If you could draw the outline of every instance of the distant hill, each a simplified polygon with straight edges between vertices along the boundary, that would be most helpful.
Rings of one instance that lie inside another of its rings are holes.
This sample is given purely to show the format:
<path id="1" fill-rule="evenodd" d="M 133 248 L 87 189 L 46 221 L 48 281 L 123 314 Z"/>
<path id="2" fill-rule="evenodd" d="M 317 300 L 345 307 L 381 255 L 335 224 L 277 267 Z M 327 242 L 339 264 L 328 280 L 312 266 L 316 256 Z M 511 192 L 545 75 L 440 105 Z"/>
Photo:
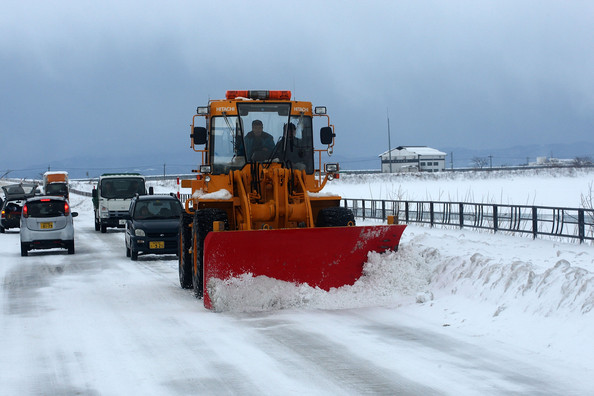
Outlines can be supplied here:
<path id="1" fill-rule="evenodd" d="M 69 172 L 70 178 L 77 178 L 96 177 L 103 173 L 110 172 L 138 172 L 146 175 L 177 174 L 187 174 L 198 167 L 200 160 L 200 154 L 185 148 L 177 152 L 132 153 L 126 156 L 96 156 L 88 157 L 76 156 L 46 163 L 37 163 L 19 164 L 18 168 L 0 163 L 0 178 L 10 170 L 7 176 L 12 177 L 40 178 L 43 173 L 48 170 L 64 170 Z M 577 157 L 589 157 L 594 159 L 594 143 L 581 142 L 572 144 L 540 145 L 515 146 L 504 149 L 471 149 L 460 147 L 433 147 L 447 153 L 446 162 L 446 167 L 450 168 L 452 164 L 451 158 L 453 153 L 453 168 L 473 167 L 472 159 L 476 157 L 489 159 L 494 167 L 523 165 L 529 162 L 535 162 L 537 157 L 551 157 L 561 159 L 573 159 Z M 380 163 L 378 155 L 354 157 L 342 154 L 336 154 L 326 159 L 326 162 L 339 162 L 342 170 L 380 170 Z"/>

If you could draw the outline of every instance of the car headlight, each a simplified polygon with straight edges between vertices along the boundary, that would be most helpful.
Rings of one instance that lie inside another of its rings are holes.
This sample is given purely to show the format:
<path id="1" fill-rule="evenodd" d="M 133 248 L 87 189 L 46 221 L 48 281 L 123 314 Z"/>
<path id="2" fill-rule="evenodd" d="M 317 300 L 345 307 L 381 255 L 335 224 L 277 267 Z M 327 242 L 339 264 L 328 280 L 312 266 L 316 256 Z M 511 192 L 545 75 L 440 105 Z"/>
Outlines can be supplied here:
<path id="1" fill-rule="evenodd" d="M 145 235 L 145 234 L 144 230 L 140 229 L 136 229 L 135 232 L 135 236 L 140 237 L 144 237 Z"/>

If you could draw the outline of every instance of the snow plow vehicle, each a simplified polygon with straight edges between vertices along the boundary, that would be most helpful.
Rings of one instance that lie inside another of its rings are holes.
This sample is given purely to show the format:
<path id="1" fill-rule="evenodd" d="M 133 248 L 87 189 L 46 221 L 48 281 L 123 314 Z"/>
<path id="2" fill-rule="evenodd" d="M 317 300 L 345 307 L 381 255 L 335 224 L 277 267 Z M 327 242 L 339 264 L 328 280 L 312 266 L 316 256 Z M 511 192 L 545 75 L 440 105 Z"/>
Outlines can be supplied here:
<path id="1" fill-rule="evenodd" d="M 352 284 L 361 276 L 369 251 L 396 250 L 405 225 L 356 226 L 352 210 L 340 206 L 341 197 L 321 192 L 328 181 L 339 177 L 339 164 L 322 162 L 322 153 L 332 154 L 336 134 L 324 107 L 312 107 L 311 102 L 291 100 L 291 91 L 227 91 L 226 99 L 209 101 L 208 106 L 198 107 L 191 124 L 191 147 L 202 155 L 201 164 L 194 179 L 182 180 L 182 187 L 192 189 L 192 195 L 185 203 L 185 209 L 181 216 L 179 238 L 179 280 L 182 288 L 193 289 L 196 297 L 203 297 L 204 307 L 213 309 L 212 287 L 218 281 L 226 281 L 248 274 L 254 277 L 263 276 L 297 284 L 305 284 L 326 290 Z M 319 139 L 322 148 L 314 148 L 314 119 L 321 124 Z M 206 126 L 198 126 L 197 120 L 203 118 Z"/>

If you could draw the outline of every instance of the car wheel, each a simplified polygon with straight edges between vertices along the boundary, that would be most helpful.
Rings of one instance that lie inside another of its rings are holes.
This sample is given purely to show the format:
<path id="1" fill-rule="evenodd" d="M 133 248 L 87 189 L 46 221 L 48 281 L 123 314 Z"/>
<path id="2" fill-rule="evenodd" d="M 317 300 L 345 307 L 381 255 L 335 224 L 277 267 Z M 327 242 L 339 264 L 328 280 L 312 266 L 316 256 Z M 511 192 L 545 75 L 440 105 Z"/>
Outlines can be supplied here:
<path id="1" fill-rule="evenodd" d="M 131 257 L 131 253 L 130 249 L 126 246 L 126 257 Z"/>
<path id="2" fill-rule="evenodd" d="M 5 233 L 5 228 L 2 226 L 0 226 L 0 233 Z"/>
<path id="3" fill-rule="evenodd" d="M 132 248 L 130 250 L 130 256 L 132 261 L 136 261 L 138 258 L 138 251 L 137 251 Z"/>
<path id="4" fill-rule="evenodd" d="M 95 231 L 100 231 L 100 225 L 97 219 L 95 217 Z"/>
<path id="5" fill-rule="evenodd" d="M 100 226 L 100 232 L 102 233 L 106 233 L 107 229 L 106 225 L 102 224 Z"/>
<path id="6" fill-rule="evenodd" d="M 27 244 L 23 243 L 21 243 L 21 256 L 28 256 L 28 249 Z"/>
<path id="7" fill-rule="evenodd" d="M 70 241 L 69 241 L 67 245 L 68 253 L 69 254 L 75 254 L 75 247 L 74 240 Z"/>

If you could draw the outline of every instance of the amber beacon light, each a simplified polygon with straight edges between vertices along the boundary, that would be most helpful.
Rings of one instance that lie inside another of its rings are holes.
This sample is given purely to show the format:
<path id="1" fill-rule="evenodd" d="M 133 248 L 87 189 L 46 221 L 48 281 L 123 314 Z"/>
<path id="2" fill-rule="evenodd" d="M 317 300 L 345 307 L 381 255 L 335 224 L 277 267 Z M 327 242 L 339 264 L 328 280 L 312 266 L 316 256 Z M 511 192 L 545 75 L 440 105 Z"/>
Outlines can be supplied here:
<path id="1" fill-rule="evenodd" d="M 229 99 L 243 98 L 259 100 L 291 100 L 291 91 L 285 90 L 236 90 L 232 91 L 226 91 L 226 99 L 231 100 Z"/>

